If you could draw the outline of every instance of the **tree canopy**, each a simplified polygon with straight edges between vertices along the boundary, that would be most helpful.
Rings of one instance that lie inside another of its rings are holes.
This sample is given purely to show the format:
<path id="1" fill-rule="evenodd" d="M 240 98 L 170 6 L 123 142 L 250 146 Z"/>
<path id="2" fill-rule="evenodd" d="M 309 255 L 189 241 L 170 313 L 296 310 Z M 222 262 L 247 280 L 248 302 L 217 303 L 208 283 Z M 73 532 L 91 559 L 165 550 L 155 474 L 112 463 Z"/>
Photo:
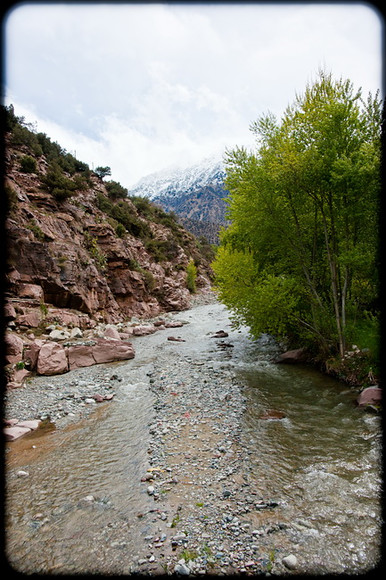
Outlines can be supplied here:
<path id="1" fill-rule="evenodd" d="M 279 122 L 270 112 L 251 124 L 251 130 L 256 138 L 257 147 L 255 153 L 237 147 L 226 154 L 229 227 L 221 232 L 221 246 L 213 266 L 221 300 L 233 310 L 240 321 L 249 325 L 254 336 L 266 332 L 307 344 L 320 354 L 337 352 L 344 356 L 348 340 L 352 340 L 356 320 L 378 310 L 378 230 L 381 140 L 381 103 L 377 94 L 364 100 L 349 80 L 333 80 L 332 76 L 322 71 L 315 82 L 307 86 L 303 95 L 297 95 Z"/>

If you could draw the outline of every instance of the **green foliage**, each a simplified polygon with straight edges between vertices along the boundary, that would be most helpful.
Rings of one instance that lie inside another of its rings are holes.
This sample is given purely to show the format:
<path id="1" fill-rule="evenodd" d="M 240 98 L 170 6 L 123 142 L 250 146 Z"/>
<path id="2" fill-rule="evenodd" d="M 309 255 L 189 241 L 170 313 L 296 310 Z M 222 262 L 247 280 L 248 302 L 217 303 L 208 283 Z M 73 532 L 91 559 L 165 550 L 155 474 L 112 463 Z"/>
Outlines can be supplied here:
<path id="1" fill-rule="evenodd" d="M 120 223 L 118 223 L 115 228 L 116 235 L 120 238 L 123 238 L 126 233 L 126 228 Z"/>
<path id="2" fill-rule="evenodd" d="M 96 175 L 102 179 L 107 176 L 110 176 L 111 174 L 111 169 L 109 166 L 101 167 L 103 166 L 98 166 L 95 170 Z"/>
<path id="3" fill-rule="evenodd" d="M 153 275 L 150 271 L 139 268 L 140 273 L 142 274 L 146 289 L 150 293 L 153 291 L 156 285 L 156 281 Z"/>
<path id="4" fill-rule="evenodd" d="M 88 231 L 84 231 L 85 246 L 91 256 L 99 269 L 103 271 L 107 265 L 107 261 L 106 257 L 100 249 L 97 242 L 97 238 L 91 235 Z"/>
<path id="5" fill-rule="evenodd" d="M 119 182 L 113 181 L 109 181 L 111 182 L 107 182 L 105 186 L 108 193 L 108 197 L 113 200 L 121 199 L 125 199 L 127 196 L 128 192 L 127 188 L 124 188 Z"/>
<path id="6" fill-rule="evenodd" d="M 35 159 L 28 155 L 24 155 L 20 160 L 20 167 L 22 172 L 29 173 L 35 173 L 37 168 L 37 164 Z"/>
<path id="7" fill-rule="evenodd" d="M 76 191 L 82 187 L 82 183 L 79 179 L 76 180 L 66 177 L 59 165 L 54 162 L 50 167 L 46 174 L 42 178 L 42 183 L 44 187 L 57 201 L 61 202 L 73 196 L 76 192 Z"/>
<path id="8" fill-rule="evenodd" d="M 133 211 L 131 206 L 126 201 L 122 200 L 115 203 L 99 192 L 96 197 L 96 204 L 99 209 L 118 222 L 131 234 L 136 237 L 144 238 L 146 239 L 152 236 L 151 230 L 146 222 L 138 218 Z"/>
<path id="9" fill-rule="evenodd" d="M 256 153 L 249 153 L 241 147 L 227 153 L 227 171 L 226 188 L 230 193 L 228 215 L 232 223 L 221 235 L 221 247 L 213 265 L 221 298 L 257 335 L 261 332 L 270 332 L 279 336 L 288 335 L 294 342 L 302 341 L 324 356 L 330 352 L 344 353 L 352 324 L 358 324 L 363 309 L 376 310 L 378 301 L 378 260 L 377 255 L 378 225 L 377 221 L 380 184 L 380 144 L 381 106 L 377 96 L 365 102 L 349 81 L 333 81 L 332 76 L 321 72 L 317 81 L 306 89 L 286 111 L 280 123 L 270 113 L 250 126 L 258 145 Z"/>
<path id="10" fill-rule="evenodd" d="M 215 257 L 217 248 L 218 247 L 211 244 L 210 244 L 205 236 L 200 236 L 197 240 L 197 246 L 200 253 L 209 263 L 213 261 Z"/>
<path id="11" fill-rule="evenodd" d="M 32 124 L 26 123 L 24 117 L 17 117 L 14 112 L 14 108 L 11 104 L 8 108 L 4 107 L 5 124 L 6 130 L 10 135 L 12 144 L 16 146 L 20 146 L 24 145 L 30 148 L 34 156 L 39 157 L 44 154 L 50 164 L 54 162 L 65 172 L 71 175 L 76 173 L 80 173 L 88 179 L 91 174 L 88 165 L 78 160 L 64 149 L 57 143 L 52 141 L 46 134 L 40 132 L 36 133 Z"/>
<path id="12" fill-rule="evenodd" d="M 198 553 L 194 550 L 188 550 L 186 547 L 181 553 L 181 557 L 187 562 L 194 560 L 198 557 Z"/>
<path id="13" fill-rule="evenodd" d="M 195 293 L 196 291 L 196 287 L 197 269 L 194 263 L 193 259 L 190 259 L 186 269 L 187 275 L 187 287 L 191 293 Z"/>
<path id="14" fill-rule="evenodd" d="M 173 233 L 174 239 L 181 241 L 183 236 L 183 229 L 177 220 L 177 216 L 172 212 L 166 212 L 160 207 L 153 203 L 147 198 L 139 196 L 130 196 L 129 199 L 134 205 L 140 215 L 149 220 L 169 228 Z"/>

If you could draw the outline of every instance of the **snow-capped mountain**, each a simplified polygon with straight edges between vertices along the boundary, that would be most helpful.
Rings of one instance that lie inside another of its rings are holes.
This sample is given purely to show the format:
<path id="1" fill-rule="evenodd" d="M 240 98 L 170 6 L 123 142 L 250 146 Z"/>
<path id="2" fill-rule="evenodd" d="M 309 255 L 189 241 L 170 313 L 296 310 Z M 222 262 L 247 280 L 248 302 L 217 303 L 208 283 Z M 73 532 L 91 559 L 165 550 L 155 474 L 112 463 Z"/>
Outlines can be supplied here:
<path id="1" fill-rule="evenodd" d="M 153 173 L 141 179 L 132 190 L 128 191 L 130 195 L 138 195 L 145 196 L 151 199 L 163 196 L 169 196 L 179 195 L 181 191 L 186 192 L 205 186 L 209 183 L 213 185 L 222 186 L 225 175 L 225 170 L 222 161 L 217 157 L 208 157 L 201 162 L 186 168 L 168 169 Z"/>
<path id="2" fill-rule="evenodd" d="M 224 198 L 228 195 L 224 187 L 225 169 L 222 161 L 215 157 L 210 157 L 199 163 L 187 168 L 161 171 L 142 178 L 133 189 L 129 191 L 129 195 L 147 197 L 167 211 L 172 211 L 177 215 L 184 226 L 198 236 L 205 236 L 210 243 L 217 243 L 219 228 L 225 224 L 225 213 L 226 205 Z"/>

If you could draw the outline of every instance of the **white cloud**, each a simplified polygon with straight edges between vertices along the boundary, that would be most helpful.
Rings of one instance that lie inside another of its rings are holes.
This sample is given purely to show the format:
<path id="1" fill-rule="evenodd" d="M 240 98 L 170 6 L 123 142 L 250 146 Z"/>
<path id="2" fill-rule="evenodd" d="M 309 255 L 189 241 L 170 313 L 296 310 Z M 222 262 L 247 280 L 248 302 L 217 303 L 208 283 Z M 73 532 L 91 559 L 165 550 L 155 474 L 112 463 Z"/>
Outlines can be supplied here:
<path id="1" fill-rule="evenodd" d="M 89 164 L 112 166 L 112 177 L 128 187 L 144 175 L 175 163 L 191 163 L 226 147 L 251 143 L 249 124 L 268 109 L 279 116 L 322 66 L 337 76 L 351 79 L 357 87 L 373 91 L 381 85 L 381 23 L 375 11 L 362 4 L 259 4 L 247 4 L 98 4 L 22 4 L 11 13 L 6 24 L 6 101 L 14 103 L 17 114 L 38 119 L 38 128 Z"/>

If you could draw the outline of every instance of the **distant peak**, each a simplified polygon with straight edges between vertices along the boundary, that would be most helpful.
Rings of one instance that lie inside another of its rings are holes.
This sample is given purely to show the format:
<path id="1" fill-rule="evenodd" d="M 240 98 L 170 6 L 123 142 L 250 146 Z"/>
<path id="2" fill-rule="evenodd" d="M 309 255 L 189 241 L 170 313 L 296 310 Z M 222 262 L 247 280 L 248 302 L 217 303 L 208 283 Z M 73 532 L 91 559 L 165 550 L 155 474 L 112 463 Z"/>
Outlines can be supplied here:
<path id="1" fill-rule="evenodd" d="M 222 159 L 219 155 L 212 155 L 205 158 L 201 161 L 187 167 L 170 167 L 160 171 L 155 172 L 144 177 L 129 191 L 129 195 L 139 195 L 151 198 L 158 197 L 165 195 L 170 196 L 178 195 L 182 191 L 193 189 L 212 183 L 222 183 L 225 176 L 225 171 Z"/>

